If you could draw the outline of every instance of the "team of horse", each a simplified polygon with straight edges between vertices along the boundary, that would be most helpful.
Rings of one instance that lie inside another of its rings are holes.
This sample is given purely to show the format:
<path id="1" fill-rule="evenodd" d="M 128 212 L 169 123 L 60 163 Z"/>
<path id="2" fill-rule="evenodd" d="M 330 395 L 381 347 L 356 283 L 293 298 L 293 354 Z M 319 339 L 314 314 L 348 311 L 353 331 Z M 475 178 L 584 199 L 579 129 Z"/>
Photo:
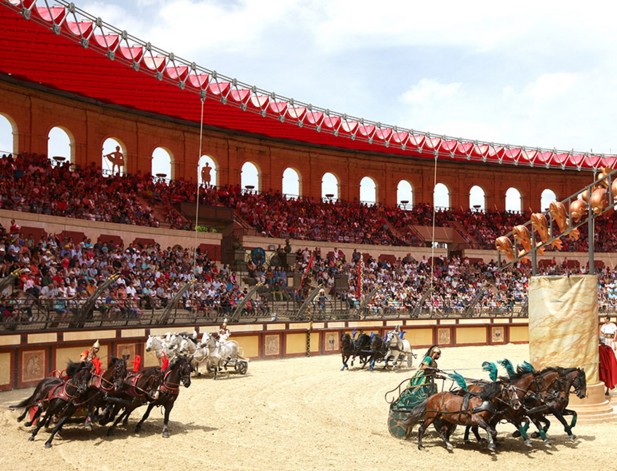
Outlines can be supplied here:
<path id="1" fill-rule="evenodd" d="M 153 351 L 159 359 L 164 355 L 171 360 L 177 356 L 186 356 L 190 358 L 194 369 L 197 375 L 201 374 L 199 370 L 200 366 L 204 365 L 207 371 L 216 379 L 220 371 L 226 371 L 229 366 L 233 366 L 238 373 L 245 374 L 247 370 L 248 361 L 240 355 L 238 343 L 222 337 L 217 332 L 211 333 L 205 332 L 199 341 L 197 333 L 172 333 L 161 336 L 148 336 L 145 347 L 146 352 Z"/>
<path id="2" fill-rule="evenodd" d="M 375 368 L 377 362 L 384 362 L 384 369 L 389 367 L 395 369 L 405 365 L 409 368 L 411 368 L 413 360 L 416 356 L 413 352 L 410 344 L 408 340 L 403 338 L 404 333 L 392 331 L 387 333 L 383 338 L 379 335 L 375 333 L 368 334 L 354 331 L 351 333 L 343 333 L 341 336 L 341 346 L 342 364 L 341 371 L 349 368 L 349 362 L 353 368 L 356 359 L 358 359 L 362 370 L 367 365 L 372 372 Z"/>
<path id="3" fill-rule="evenodd" d="M 431 377 L 431 381 L 453 379 L 452 387 L 448 390 L 429 395 L 409 410 L 404 411 L 396 406 L 402 395 L 390 404 L 390 416 L 403 413 L 405 420 L 401 423 L 405 433 L 400 434 L 400 429 L 389 429 L 398 438 L 409 438 L 415 425 L 419 425 L 417 440 L 419 449 L 423 449 L 423 438 L 427 428 L 433 425 L 449 451 L 454 450 L 450 437 L 457 424 L 466 427 L 464 441 L 469 443 L 469 431 L 473 433 L 478 442 L 486 442 L 489 452 L 496 452 L 496 427 L 499 422 L 511 423 L 515 429 L 513 436 L 520 436 L 526 446 L 532 446 L 528 430 L 531 423 L 538 429 L 531 437 L 540 437 L 546 445 L 551 445 L 547 433 L 550 426 L 549 415 L 556 417 L 571 440 L 577 439 L 571 430 L 576 424 L 577 416 L 575 411 L 568 408 L 570 392 L 583 399 L 586 395 L 586 374 L 582 368 L 549 367 L 537 372 L 528 362 L 515 370 L 511 367 L 507 376 L 497 377 L 495 367 L 486 370 L 492 370 L 491 381 L 466 379 L 456 373 L 450 374 L 437 370 Z M 486 440 L 480 439 L 479 429 L 483 429 L 487 436 Z M 391 419 L 388 425 L 401 426 L 400 422 Z M 570 423 L 565 418 L 569 416 L 573 417 Z M 483 366 L 491 367 L 486 361 Z"/>
<path id="4" fill-rule="evenodd" d="M 28 440 L 33 441 L 42 428 L 53 427 L 49 437 L 45 443 L 46 448 L 51 447 L 54 438 L 68 421 L 76 415 L 84 415 L 84 429 L 91 430 L 94 422 L 103 425 L 113 421 L 107 433 L 112 434 L 117 424 L 122 420 L 127 425 L 130 414 L 139 406 L 147 404 L 148 408 L 135 428 L 137 434 L 154 407 L 160 406 L 165 410 L 162 437 L 169 437 L 169 416 L 175 402 L 179 395 L 181 385 L 188 388 L 191 383 L 192 363 L 188 356 L 176 355 L 164 372 L 159 368 L 148 368 L 136 373 L 128 371 L 125 357 L 121 358 L 112 357 L 107 368 L 99 374 L 96 373 L 91 362 L 69 363 L 63 375 L 47 377 L 40 381 L 31 396 L 9 408 L 23 410 L 16 420 L 21 421 L 29 414 L 29 420 L 24 424 L 33 429 Z"/>

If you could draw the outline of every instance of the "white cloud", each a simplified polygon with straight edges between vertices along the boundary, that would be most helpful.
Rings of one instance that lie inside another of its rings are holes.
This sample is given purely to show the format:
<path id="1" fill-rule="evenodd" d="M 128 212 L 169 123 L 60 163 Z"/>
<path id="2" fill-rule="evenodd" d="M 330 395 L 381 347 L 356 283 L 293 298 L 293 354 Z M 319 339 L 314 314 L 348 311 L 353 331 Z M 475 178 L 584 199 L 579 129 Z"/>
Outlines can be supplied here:
<path id="1" fill-rule="evenodd" d="M 456 96 L 461 87 L 461 83 L 456 83 L 442 84 L 434 80 L 422 78 L 418 83 L 402 94 L 400 98 L 403 103 L 414 105 L 430 106 L 437 102 L 450 99 Z"/>

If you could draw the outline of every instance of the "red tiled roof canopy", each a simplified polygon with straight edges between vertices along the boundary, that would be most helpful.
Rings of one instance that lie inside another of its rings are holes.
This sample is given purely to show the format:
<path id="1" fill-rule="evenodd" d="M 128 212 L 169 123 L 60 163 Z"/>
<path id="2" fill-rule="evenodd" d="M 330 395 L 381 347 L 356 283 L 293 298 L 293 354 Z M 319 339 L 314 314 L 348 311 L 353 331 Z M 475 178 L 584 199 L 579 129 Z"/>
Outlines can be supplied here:
<path id="1" fill-rule="evenodd" d="M 201 121 L 201 97 L 205 97 L 204 125 L 225 130 L 239 131 L 281 140 L 287 140 L 359 151 L 432 159 L 437 156 L 462 161 L 474 161 L 557 168 L 586 168 L 613 167 L 615 156 L 527 148 L 438 136 L 381 124 L 332 112 L 252 87 L 185 61 L 129 35 L 61 0 L 66 6 L 38 6 L 34 0 L 0 0 L 0 55 L 0 72 L 18 79 L 111 104 L 197 123 Z"/>

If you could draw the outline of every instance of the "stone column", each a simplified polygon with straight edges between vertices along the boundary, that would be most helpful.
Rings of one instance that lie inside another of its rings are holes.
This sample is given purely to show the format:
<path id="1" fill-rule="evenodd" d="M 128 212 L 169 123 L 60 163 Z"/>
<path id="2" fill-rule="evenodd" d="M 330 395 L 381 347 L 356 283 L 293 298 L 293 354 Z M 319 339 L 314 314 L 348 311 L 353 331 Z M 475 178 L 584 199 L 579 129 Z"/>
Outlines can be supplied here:
<path id="1" fill-rule="evenodd" d="M 585 368 L 587 382 L 587 397 L 581 400 L 572 393 L 569 405 L 576 410 L 583 421 L 604 420 L 612 413 L 612 409 L 604 394 L 604 383 L 599 381 L 599 338 L 597 294 L 598 284 L 597 275 L 574 275 L 572 276 L 535 276 L 530 279 L 529 290 L 529 337 L 530 361 L 537 370 L 550 366 Z"/>

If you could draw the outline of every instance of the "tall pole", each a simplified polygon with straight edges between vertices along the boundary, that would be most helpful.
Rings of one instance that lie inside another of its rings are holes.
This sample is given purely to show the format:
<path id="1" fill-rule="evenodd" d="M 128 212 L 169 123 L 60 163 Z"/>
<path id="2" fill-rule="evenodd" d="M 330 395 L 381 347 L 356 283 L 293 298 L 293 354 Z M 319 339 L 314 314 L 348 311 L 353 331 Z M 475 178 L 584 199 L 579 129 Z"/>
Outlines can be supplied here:
<path id="1" fill-rule="evenodd" d="M 531 252 L 532 260 L 532 276 L 536 276 L 537 274 L 537 254 L 536 245 L 535 232 L 532 226 L 531 234 L 532 254 Z"/>
<path id="2" fill-rule="evenodd" d="M 194 278 L 196 278 L 196 268 L 197 246 L 197 236 L 199 216 L 200 188 L 199 162 L 202 155 L 203 139 L 203 127 L 204 107 L 206 96 L 204 91 L 202 91 L 201 100 L 200 132 L 199 137 L 199 152 L 196 171 L 197 172 L 196 197 L 195 223 L 194 232 L 195 239 L 194 242 L 193 273 Z"/>
<path id="3" fill-rule="evenodd" d="M 595 216 L 591 207 L 589 204 L 588 231 L 588 238 L 589 270 L 589 274 L 591 275 L 595 274 L 594 253 Z"/>

